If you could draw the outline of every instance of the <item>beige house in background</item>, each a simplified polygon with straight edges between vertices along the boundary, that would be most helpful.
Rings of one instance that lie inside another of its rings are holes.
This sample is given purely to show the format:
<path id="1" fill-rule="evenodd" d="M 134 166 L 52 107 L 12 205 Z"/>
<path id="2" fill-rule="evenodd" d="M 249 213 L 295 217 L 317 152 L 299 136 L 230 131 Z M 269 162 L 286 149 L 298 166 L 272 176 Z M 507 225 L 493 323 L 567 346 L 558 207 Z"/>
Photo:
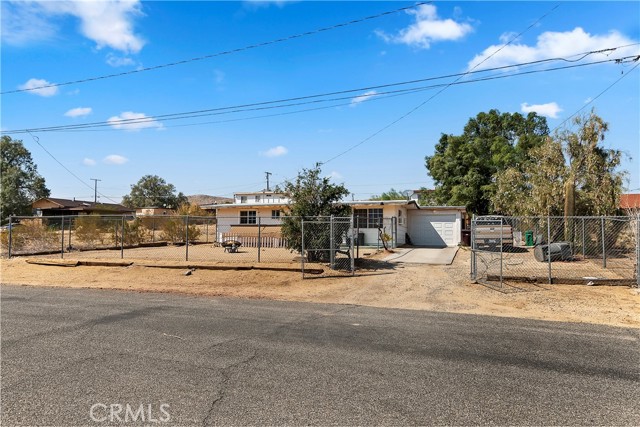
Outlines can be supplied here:
<path id="1" fill-rule="evenodd" d="M 136 216 L 157 216 L 174 215 L 176 214 L 175 210 L 171 209 L 164 208 L 158 207 L 145 207 L 141 208 L 136 208 Z"/>
<path id="2" fill-rule="evenodd" d="M 420 206 L 416 200 L 356 200 L 342 202 L 351 206 L 355 230 L 359 235 L 360 245 L 376 245 L 378 241 L 379 228 L 392 237 L 395 245 L 413 244 L 419 246 L 431 246 L 435 247 L 456 246 L 461 242 L 461 233 L 466 211 L 464 207 L 456 206 Z M 261 238 L 271 238 L 276 246 L 281 238 L 281 216 L 287 209 L 289 199 L 286 195 L 264 191 L 238 193 L 234 194 L 233 203 L 202 205 L 203 210 L 216 210 L 218 241 L 239 237 L 253 237 L 260 234 Z"/>

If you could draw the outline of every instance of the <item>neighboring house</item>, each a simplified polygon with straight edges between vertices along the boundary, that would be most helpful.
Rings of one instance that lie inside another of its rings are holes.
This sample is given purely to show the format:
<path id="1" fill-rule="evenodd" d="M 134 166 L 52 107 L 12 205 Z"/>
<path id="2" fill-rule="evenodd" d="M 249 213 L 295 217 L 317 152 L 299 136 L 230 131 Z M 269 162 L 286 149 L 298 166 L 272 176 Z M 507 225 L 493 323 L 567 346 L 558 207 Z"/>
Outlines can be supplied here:
<path id="1" fill-rule="evenodd" d="M 159 216 L 174 215 L 176 214 L 175 210 L 166 208 L 158 207 L 145 207 L 143 208 L 136 208 L 136 216 Z"/>
<path id="2" fill-rule="evenodd" d="M 620 198 L 620 209 L 636 209 L 640 208 L 640 193 L 631 193 L 629 194 L 622 194 Z"/>
<path id="3" fill-rule="evenodd" d="M 428 198 L 434 194 L 435 190 L 431 189 L 420 189 L 418 190 L 411 190 L 412 192 L 409 197 L 412 201 L 413 200 L 419 201 L 421 197 L 422 198 Z"/>
<path id="4" fill-rule="evenodd" d="M 395 200 L 381 201 L 361 200 L 342 202 L 351 206 L 353 211 L 354 225 L 358 232 L 363 234 L 365 245 L 376 245 L 378 241 L 378 229 L 382 226 L 384 231 L 395 238 L 398 245 L 407 243 L 406 236 L 408 235 L 412 245 L 441 247 L 458 245 L 461 240 L 461 230 L 465 213 L 465 207 L 439 206 L 420 206 L 416 200 Z M 233 203 L 205 205 L 201 208 L 216 211 L 219 241 L 231 236 L 256 236 L 259 228 L 261 236 L 280 238 L 280 223 L 282 214 L 286 211 L 289 201 L 287 195 L 262 191 L 263 192 L 235 193 Z"/>
<path id="5" fill-rule="evenodd" d="M 96 203 L 87 201 L 62 199 L 56 198 L 42 198 L 32 203 L 33 216 L 71 216 L 97 214 L 104 215 L 131 215 L 135 214 L 135 209 L 128 208 L 120 204 L 108 203 Z"/>

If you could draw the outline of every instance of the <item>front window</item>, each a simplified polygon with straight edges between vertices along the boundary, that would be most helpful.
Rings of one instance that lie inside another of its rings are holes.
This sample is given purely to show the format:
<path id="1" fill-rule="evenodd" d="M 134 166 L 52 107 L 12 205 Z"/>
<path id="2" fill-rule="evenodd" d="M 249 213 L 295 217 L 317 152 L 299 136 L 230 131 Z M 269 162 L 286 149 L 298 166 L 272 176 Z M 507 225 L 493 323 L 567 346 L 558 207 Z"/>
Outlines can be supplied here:
<path id="1" fill-rule="evenodd" d="M 240 224 L 255 224 L 257 223 L 256 218 L 256 211 L 241 211 L 240 214 Z"/>
<path id="2" fill-rule="evenodd" d="M 354 209 L 354 218 L 355 226 L 361 228 L 377 228 L 382 227 L 383 217 L 383 210 L 380 208 L 373 209 Z"/>
<path id="3" fill-rule="evenodd" d="M 272 211 L 271 215 L 272 219 L 279 219 L 280 217 L 280 210 L 272 210 Z"/>
<path id="4" fill-rule="evenodd" d="M 256 195 L 255 198 L 255 202 L 260 202 L 261 198 L 260 195 Z"/>
<path id="5" fill-rule="evenodd" d="M 247 203 L 247 196 L 241 196 L 240 199 L 240 203 Z"/>

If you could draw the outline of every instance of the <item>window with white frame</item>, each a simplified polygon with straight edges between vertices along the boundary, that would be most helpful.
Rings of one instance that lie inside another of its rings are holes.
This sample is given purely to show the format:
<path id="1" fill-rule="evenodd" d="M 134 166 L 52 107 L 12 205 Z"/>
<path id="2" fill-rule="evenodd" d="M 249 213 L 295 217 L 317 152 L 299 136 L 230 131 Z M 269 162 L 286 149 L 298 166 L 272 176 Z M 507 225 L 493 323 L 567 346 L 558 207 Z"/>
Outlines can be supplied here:
<path id="1" fill-rule="evenodd" d="M 247 196 L 241 196 L 240 199 L 240 203 L 247 203 Z"/>
<path id="2" fill-rule="evenodd" d="M 279 219 L 280 217 L 280 210 L 272 210 L 271 213 L 271 218 L 274 219 Z"/>
<path id="3" fill-rule="evenodd" d="M 377 228 L 382 227 L 383 217 L 383 209 L 379 208 L 373 208 L 371 209 L 354 209 L 354 226 L 361 228 Z"/>
<path id="4" fill-rule="evenodd" d="M 256 195 L 255 198 L 255 202 L 260 202 L 261 198 L 261 197 L 260 195 Z"/>
<path id="5" fill-rule="evenodd" d="M 256 211 L 240 211 L 240 224 L 255 224 L 257 223 L 256 216 Z"/>

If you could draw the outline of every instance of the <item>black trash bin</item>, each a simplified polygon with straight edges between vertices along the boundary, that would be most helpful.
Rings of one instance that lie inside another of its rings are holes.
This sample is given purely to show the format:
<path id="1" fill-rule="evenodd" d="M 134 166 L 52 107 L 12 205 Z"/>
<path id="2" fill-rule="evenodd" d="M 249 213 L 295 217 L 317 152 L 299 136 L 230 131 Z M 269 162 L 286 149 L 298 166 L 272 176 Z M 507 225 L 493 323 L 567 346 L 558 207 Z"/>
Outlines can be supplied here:
<path id="1" fill-rule="evenodd" d="M 571 243 L 567 242 L 558 242 L 547 245 L 540 245 L 535 247 L 534 252 L 534 256 L 537 261 L 542 262 L 548 262 L 550 257 L 550 261 L 561 261 L 570 260 L 572 257 Z"/>
<path id="2" fill-rule="evenodd" d="M 462 245 L 467 247 L 471 246 L 471 230 L 462 230 Z"/>

